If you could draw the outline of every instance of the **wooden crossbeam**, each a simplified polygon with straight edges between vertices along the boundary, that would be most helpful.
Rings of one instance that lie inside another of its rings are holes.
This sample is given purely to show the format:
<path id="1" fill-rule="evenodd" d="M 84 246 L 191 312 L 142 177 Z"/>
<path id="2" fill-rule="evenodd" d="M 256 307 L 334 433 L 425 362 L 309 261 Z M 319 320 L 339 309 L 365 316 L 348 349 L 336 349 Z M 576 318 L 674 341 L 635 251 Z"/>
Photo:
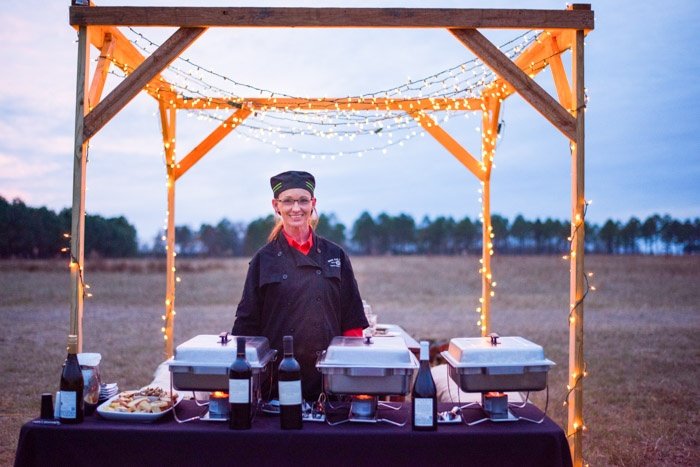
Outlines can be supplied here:
<path id="1" fill-rule="evenodd" d="M 452 29 L 452 34 L 475 53 L 483 62 L 513 86 L 519 93 L 526 100 L 568 138 L 575 140 L 575 118 L 532 79 L 515 64 L 485 37 L 479 32 L 473 29 Z"/>
<path id="2" fill-rule="evenodd" d="M 206 28 L 180 28 L 167 40 L 133 72 L 123 81 L 85 117 L 84 134 L 85 139 L 89 139 L 95 134 L 129 102 L 140 92 L 142 88 L 176 58 L 204 32 Z"/>
<path id="3" fill-rule="evenodd" d="M 463 9 L 431 8 L 298 8 L 276 7 L 272 8 L 254 7 L 193 7 L 71 6 L 69 12 L 70 25 L 81 25 L 212 27 L 258 27 L 365 28 L 485 28 L 548 29 L 552 28 L 575 29 L 594 29 L 594 12 L 587 10 Z"/>
<path id="4" fill-rule="evenodd" d="M 245 120 L 252 112 L 249 108 L 241 108 L 235 112 L 223 122 L 209 135 L 174 167 L 174 180 L 178 179 L 227 135 Z"/>
<path id="5" fill-rule="evenodd" d="M 475 98 L 435 98 L 407 99 L 385 98 L 318 98 L 314 97 L 306 98 L 238 98 L 234 100 L 220 97 L 212 98 L 200 98 L 188 99 L 179 95 L 171 104 L 180 109 L 190 109 L 209 110 L 246 107 L 261 111 L 294 111 L 298 110 L 333 111 L 397 111 L 410 112 L 418 110 L 423 111 L 459 110 L 466 111 L 470 110 L 475 111 L 481 110 L 481 99 Z"/>

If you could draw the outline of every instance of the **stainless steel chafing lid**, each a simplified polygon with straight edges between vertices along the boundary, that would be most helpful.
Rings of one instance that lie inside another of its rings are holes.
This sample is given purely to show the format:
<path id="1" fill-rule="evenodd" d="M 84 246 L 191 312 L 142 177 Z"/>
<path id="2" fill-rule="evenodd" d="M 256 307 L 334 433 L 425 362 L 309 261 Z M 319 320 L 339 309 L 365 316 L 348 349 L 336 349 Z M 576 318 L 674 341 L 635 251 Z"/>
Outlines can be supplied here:
<path id="1" fill-rule="evenodd" d="M 418 367 L 418 363 L 415 357 L 408 348 L 403 338 L 399 336 L 383 337 L 372 337 L 368 342 L 365 338 L 337 336 L 333 338 L 329 346 L 317 363 L 317 367 L 322 368 L 354 367 L 375 368 L 404 368 L 413 369 Z"/>
<path id="2" fill-rule="evenodd" d="M 448 350 L 442 354 L 451 366 L 461 368 L 499 366 L 500 367 L 512 366 L 516 367 L 551 366 L 555 363 L 545 358 L 543 348 L 521 337 L 514 336 L 498 337 L 498 344 L 492 345 L 490 336 L 474 338 L 455 338 L 451 339 Z"/>
<path id="3" fill-rule="evenodd" d="M 198 335 L 176 347 L 174 357 L 170 364 L 172 366 L 195 366 L 199 367 L 218 366 L 228 367 L 235 358 L 237 349 L 236 336 L 224 334 L 220 335 Z M 246 358 L 252 368 L 263 368 L 276 354 L 275 350 L 271 349 L 267 338 L 260 336 L 246 336 Z"/>

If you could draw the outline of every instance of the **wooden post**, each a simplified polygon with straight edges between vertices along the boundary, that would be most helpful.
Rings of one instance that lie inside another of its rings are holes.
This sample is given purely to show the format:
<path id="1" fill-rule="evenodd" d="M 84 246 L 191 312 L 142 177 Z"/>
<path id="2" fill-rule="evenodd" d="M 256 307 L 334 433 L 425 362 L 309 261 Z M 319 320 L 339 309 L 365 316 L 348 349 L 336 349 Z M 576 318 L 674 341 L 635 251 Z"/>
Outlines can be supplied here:
<path id="1" fill-rule="evenodd" d="M 87 151 L 87 141 L 83 135 L 84 118 L 87 110 L 86 105 L 88 93 L 89 71 L 89 58 L 88 35 L 87 26 L 78 28 L 78 49 L 76 95 L 74 147 L 73 172 L 73 189 L 70 252 L 70 315 L 69 334 L 74 334 L 78 336 L 78 352 L 82 352 L 83 337 L 82 326 L 84 290 L 84 241 L 85 219 L 85 198 Z"/>
<path id="2" fill-rule="evenodd" d="M 576 119 L 576 138 L 571 143 L 571 159 L 572 167 L 571 190 L 572 218 L 570 262 L 570 308 L 569 331 L 569 383 L 567 432 L 573 459 L 573 466 L 579 467 L 583 465 L 582 435 L 584 430 L 583 405 L 583 380 L 585 369 L 583 348 L 584 340 L 584 307 L 583 300 L 586 290 L 584 264 L 584 232 L 585 228 L 584 163 L 585 137 L 584 126 L 585 104 L 584 79 L 584 31 L 578 29 L 572 49 L 572 73 L 574 104 L 574 115 Z"/>
<path id="3" fill-rule="evenodd" d="M 493 292 L 493 280 L 491 264 L 491 257 L 493 253 L 493 240 L 494 236 L 491 221 L 490 196 L 490 178 L 496 145 L 498 120 L 500 111 L 500 100 L 495 97 L 485 97 L 482 115 L 482 165 L 485 169 L 481 195 L 482 201 L 482 265 L 481 269 L 482 285 L 481 311 L 480 318 L 480 328 L 482 337 L 488 335 L 491 331 L 490 305 Z"/>
<path id="4" fill-rule="evenodd" d="M 166 284 L 164 324 L 163 328 L 164 344 L 164 355 L 165 359 L 172 357 L 174 353 L 175 290 L 176 279 L 175 274 L 176 270 L 175 263 L 175 186 L 176 180 L 175 176 L 176 158 L 175 152 L 176 108 L 167 106 L 161 101 L 159 106 L 166 162 L 167 190 L 167 209 L 166 216 L 167 220 L 166 235 Z"/>
<path id="5" fill-rule="evenodd" d="M 490 331 L 490 284 L 486 277 L 491 276 L 491 241 L 490 234 L 492 230 L 490 211 L 490 177 L 486 177 L 482 183 L 482 191 L 481 195 L 482 201 L 482 257 L 481 274 L 482 278 L 481 311 L 479 323 L 482 336 L 486 336 Z"/>

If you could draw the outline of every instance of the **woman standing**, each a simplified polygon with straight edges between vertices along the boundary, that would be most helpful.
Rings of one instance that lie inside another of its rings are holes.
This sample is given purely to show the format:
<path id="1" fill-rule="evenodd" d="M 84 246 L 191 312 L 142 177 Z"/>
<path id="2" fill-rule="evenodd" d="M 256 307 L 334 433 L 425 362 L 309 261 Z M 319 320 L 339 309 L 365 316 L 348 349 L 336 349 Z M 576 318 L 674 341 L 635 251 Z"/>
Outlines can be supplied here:
<path id="1" fill-rule="evenodd" d="M 268 338 L 271 346 L 281 354 L 283 335 L 294 336 L 295 355 L 301 366 L 303 397 L 309 401 L 316 400 L 321 392 L 321 375 L 315 367 L 317 354 L 327 348 L 332 338 L 339 335 L 362 337 L 362 329 L 368 326 L 359 292 L 349 258 L 341 247 L 315 233 L 313 229 L 317 220 L 314 176 L 306 172 L 288 171 L 272 177 L 270 181 L 273 194 L 272 207 L 277 216 L 277 222 L 270 235 L 269 242 L 258 251 L 251 260 L 241 300 L 238 306 L 232 331 L 233 335 L 264 336 Z M 276 397 L 277 377 L 273 368 L 272 397 Z"/>

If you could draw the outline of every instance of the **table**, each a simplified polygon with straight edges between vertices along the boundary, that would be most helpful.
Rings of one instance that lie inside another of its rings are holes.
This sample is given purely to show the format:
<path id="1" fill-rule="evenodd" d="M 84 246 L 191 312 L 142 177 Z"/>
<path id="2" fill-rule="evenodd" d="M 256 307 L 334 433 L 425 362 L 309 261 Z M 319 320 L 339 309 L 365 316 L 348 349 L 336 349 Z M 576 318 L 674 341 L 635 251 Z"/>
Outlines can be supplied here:
<path id="1" fill-rule="evenodd" d="M 463 424 L 440 425 L 437 432 L 412 432 L 410 425 L 410 405 L 400 405 L 398 412 L 382 408 L 379 415 L 396 420 L 409 420 L 405 426 L 400 427 L 384 423 L 346 423 L 335 426 L 317 422 L 305 422 L 302 431 L 282 431 L 277 417 L 261 413 L 256 416 L 251 430 L 239 431 L 228 430 L 227 423 L 198 421 L 178 424 L 169 413 L 155 423 L 145 424 L 105 420 L 96 415 L 86 417 L 84 423 L 77 425 L 47 426 L 28 422 L 21 429 L 14 466 L 89 465 L 111 466 L 142 465 L 156 466 L 205 465 L 253 465 L 257 467 L 292 465 L 324 465 L 343 466 L 373 465 L 388 466 L 397 465 L 484 466 L 571 466 L 571 457 L 563 430 L 547 417 L 540 425 L 524 421 L 510 422 L 485 422 L 469 427 Z M 177 409 L 181 419 L 202 410 L 192 401 L 182 401 Z M 534 419 L 542 418 L 542 412 L 531 404 L 521 409 L 513 409 L 514 414 Z M 469 422 L 482 417 L 481 409 L 467 409 L 464 416 Z M 450 404 L 440 404 L 440 411 L 449 408 Z"/>

